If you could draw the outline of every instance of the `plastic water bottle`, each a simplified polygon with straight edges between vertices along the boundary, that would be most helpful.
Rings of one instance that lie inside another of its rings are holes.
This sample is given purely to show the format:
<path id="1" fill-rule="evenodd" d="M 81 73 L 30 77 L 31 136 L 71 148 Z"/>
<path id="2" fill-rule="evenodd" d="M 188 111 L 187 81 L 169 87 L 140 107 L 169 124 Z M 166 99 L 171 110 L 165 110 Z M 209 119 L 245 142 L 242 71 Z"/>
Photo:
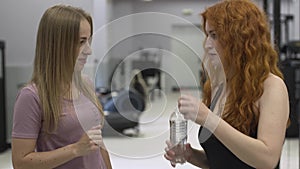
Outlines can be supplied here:
<path id="1" fill-rule="evenodd" d="M 175 153 L 175 160 L 171 162 L 174 163 L 178 163 L 182 164 L 186 162 L 186 160 L 184 156 L 185 149 L 186 149 L 185 145 L 187 141 L 187 121 L 179 111 L 177 107 L 171 115 L 169 120 L 170 124 L 170 139 L 172 146 L 172 148 L 171 148 Z"/>

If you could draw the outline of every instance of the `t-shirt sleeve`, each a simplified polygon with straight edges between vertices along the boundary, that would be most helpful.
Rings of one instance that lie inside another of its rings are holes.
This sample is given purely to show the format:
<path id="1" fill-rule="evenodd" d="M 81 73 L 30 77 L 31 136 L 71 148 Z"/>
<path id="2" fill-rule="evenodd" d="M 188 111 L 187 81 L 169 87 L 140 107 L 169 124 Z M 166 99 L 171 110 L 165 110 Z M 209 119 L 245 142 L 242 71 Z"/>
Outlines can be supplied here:
<path id="1" fill-rule="evenodd" d="M 41 128 L 42 124 L 42 112 L 40 106 L 38 97 L 36 93 L 32 90 L 26 87 L 22 89 L 21 89 L 18 94 L 16 100 L 14 108 L 13 122 L 12 133 L 12 138 L 37 138 Z"/>

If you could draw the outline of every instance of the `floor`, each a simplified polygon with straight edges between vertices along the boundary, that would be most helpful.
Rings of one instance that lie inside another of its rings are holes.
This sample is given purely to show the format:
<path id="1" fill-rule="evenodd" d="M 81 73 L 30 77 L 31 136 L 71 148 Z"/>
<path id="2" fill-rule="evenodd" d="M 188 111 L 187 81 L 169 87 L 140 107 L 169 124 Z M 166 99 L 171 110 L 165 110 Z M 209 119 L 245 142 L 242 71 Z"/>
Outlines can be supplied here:
<path id="1" fill-rule="evenodd" d="M 167 160 L 163 157 L 165 145 L 165 140 L 167 140 L 169 136 L 169 129 L 168 131 L 169 124 L 168 119 L 172 111 L 176 105 L 176 100 L 180 94 L 174 93 L 167 96 L 163 95 L 161 97 L 155 96 L 153 101 L 150 102 L 147 109 L 140 118 L 139 135 L 131 137 L 125 136 L 104 136 L 104 143 L 109 151 L 112 164 L 114 169 L 163 169 L 172 168 Z M 280 169 L 299 169 L 299 139 L 287 139 L 285 142 L 281 158 Z M 188 140 L 192 145 L 193 147 L 200 148 L 197 139 L 198 126 L 191 122 L 188 125 L 189 131 Z M 0 169 L 12 169 L 11 158 L 11 151 L 7 150 L 6 152 L 0 154 Z M 181 169 L 195 169 L 196 167 L 186 163 L 175 167 Z M 129 135 L 134 131 L 128 130 Z"/>

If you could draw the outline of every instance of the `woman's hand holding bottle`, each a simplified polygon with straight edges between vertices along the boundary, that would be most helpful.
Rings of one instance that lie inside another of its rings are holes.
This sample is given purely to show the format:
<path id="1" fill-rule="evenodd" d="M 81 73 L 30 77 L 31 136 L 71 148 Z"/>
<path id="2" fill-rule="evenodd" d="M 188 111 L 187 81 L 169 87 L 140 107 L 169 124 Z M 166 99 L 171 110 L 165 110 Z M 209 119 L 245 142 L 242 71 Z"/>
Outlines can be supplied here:
<path id="1" fill-rule="evenodd" d="M 175 161 L 177 157 L 178 159 L 178 154 L 175 153 L 174 148 L 175 146 L 168 140 L 167 142 L 166 140 L 167 148 L 166 146 L 165 151 L 166 153 L 164 155 L 165 158 L 170 161 L 171 165 L 174 167 L 176 166 L 176 162 Z M 182 154 L 185 161 L 190 161 L 188 160 L 192 157 L 193 153 L 193 149 L 189 143 L 188 143 L 183 146 L 185 146 L 185 150 L 183 154 Z"/>

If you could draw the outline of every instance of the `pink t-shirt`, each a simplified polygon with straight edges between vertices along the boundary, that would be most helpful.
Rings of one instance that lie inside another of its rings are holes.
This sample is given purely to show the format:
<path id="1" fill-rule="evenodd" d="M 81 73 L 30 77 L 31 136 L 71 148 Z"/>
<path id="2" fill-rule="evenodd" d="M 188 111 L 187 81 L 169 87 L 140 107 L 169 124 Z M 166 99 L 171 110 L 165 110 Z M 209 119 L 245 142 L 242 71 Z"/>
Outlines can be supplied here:
<path id="1" fill-rule="evenodd" d="M 50 151 L 77 142 L 88 129 L 99 124 L 102 117 L 96 107 L 88 98 L 81 94 L 78 99 L 70 100 L 62 99 L 62 111 L 57 130 L 53 133 L 49 135 L 46 135 L 43 125 L 44 120 L 37 91 L 35 85 L 28 85 L 20 90 L 17 96 L 14 109 L 14 114 L 12 134 L 12 138 L 25 138 L 36 139 L 36 151 L 41 152 Z M 75 158 L 56 168 L 57 169 L 106 169 L 100 150 L 84 156 Z"/>

